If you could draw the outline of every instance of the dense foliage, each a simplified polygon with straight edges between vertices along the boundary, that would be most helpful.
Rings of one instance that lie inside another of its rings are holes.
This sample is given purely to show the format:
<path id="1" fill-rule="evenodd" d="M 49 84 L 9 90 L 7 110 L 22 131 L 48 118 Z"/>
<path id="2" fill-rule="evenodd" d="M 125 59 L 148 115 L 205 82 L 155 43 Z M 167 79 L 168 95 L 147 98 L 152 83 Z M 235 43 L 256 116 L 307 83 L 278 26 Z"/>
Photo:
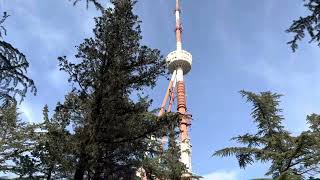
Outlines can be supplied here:
<path id="1" fill-rule="evenodd" d="M 44 122 L 31 126 L 20 123 L 15 106 L 3 113 L 8 117 L 0 122 L 9 124 L 2 127 L 8 130 L 12 127 L 12 135 L 5 137 L 10 139 L 1 138 L 1 147 L 6 154 L 1 154 L 2 172 L 8 172 L 16 174 L 20 178 L 39 179 L 134 179 L 139 175 L 146 176 L 150 179 L 163 178 L 179 179 L 186 167 L 179 161 L 180 150 L 175 140 L 178 133 L 179 114 L 165 114 L 160 117 L 156 116 L 156 111 L 150 111 L 151 100 L 146 96 L 141 96 L 146 88 L 151 88 L 155 86 L 158 77 L 165 74 L 165 63 L 159 51 L 140 44 L 141 37 L 140 22 L 138 18 L 132 11 L 135 1 L 127 0 L 112 0 L 113 8 L 98 8 L 103 11 L 101 16 L 95 19 L 94 37 L 86 39 L 77 47 L 76 62 L 69 61 L 67 57 L 58 57 L 60 69 L 69 74 L 69 81 L 74 85 L 72 91 L 66 95 L 63 103 L 58 103 L 50 119 L 47 105 L 43 110 Z M 165 135 L 169 135 L 169 142 L 167 150 L 162 148 L 159 139 Z"/>
<path id="2" fill-rule="evenodd" d="M 260 94 L 256 94 L 251 92 L 241 91 L 242 96 L 246 97 L 247 101 L 252 103 L 253 107 L 251 115 L 257 125 L 257 133 L 253 134 L 247 133 L 243 135 L 232 138 L 232 139 L 246 146 L 238 147 L 228 147 L 215 152 L 215 156 L 235 156 L 239 162 L 239 166 L 243 168 L 257 161 L 264 162 L 271 162 L 271 165 L 266 175 L 271 175 L 275 178 L 282 179 L 290 179 L 289 177 L 300 179 L 315 175 L 320 173 L 320 135 L 319 131 L 320 119 L 320 115 L 313 114 L 307 117 L 307 121 L 310 125 L 310 129 L 296 136 L 288 132 L 282 125 L 283 118 L 281 114 L 282 110 L 278 108 L 280 95 L 269 92 L 263 92 Z"/>
<path id="3" fill-rule="evenodd" d="M 153 87 L 158 76 L 164 74 L 165 65 L 163 60 L 158 51 L 139 44 L 141 37 L 141 32 L 138 17 L 132 13 L 132 8 L 135 2 L 127 0 L 120 0 L 116 1 L 112 1 L 114 8 L 109 8 L 103 11 L 102 17 L 96 18 L 96 26 L 94 30 L 95 37 L 87 39 L 78 48 L 78 54 L 75 56 L 81 61 L 77 64 L 69 63 L 65 57 L 59 58 L 61 69 L 70 74 L 70 79 L 75 85 L 74 93 L 78 95 L 80 104 L 85 104 L 86 108 L 83 113 L 83 125 L 79 128 L 75 130 L 81 138 L 78 139 L 79 143 L 76 170 L 74 178 L 81 179 L 88 175 L 94 179 L 107 178 L 125 178 L 130 179 L 135 175 L 138 168 L 142 166 L 141 162 L 145 157 L 147 152 L 155 150 L 150 145 L 151 137 L 161 137 L 160 130 L 162 126 L 167 125 L 170 121 L 159 120 L 152 112 L 148 112 L 151 101 L 144 97 L 139 97 L 134 100 L 130 98 L 133 92 L 141 91 L 145 87 Z"/>
<path id="4" fill-rule="evenodd" d="M 33 173 L 30 165 L 28 169 L 24 168 L 23 163 L 28 163 L 26 159 L 28 156 L 28 152 L 34 147 L 34 143 L 33 139 L 34 135 L 34 126 L 28 124 L 19 119 L 15 103 L 5 107 L 0 109 L 0 172 L 13 172 L 19 175 L 23 176 L 28 174 L 29 175 Z M 16 163 L 7 163 L 11 161 Z"/>

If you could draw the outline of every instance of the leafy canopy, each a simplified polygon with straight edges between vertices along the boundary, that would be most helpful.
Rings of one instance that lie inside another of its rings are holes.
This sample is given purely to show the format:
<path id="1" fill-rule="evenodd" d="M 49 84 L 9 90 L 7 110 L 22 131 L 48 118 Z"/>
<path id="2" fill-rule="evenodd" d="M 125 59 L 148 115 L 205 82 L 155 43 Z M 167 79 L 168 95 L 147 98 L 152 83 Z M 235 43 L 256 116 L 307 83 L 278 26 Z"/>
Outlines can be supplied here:
<path id="1" fill-rule="evenodd" d="M 59 57 L 60 68 L 70 75 L 69 81 L 74 84 L 73 92 L 78 97 L 77 102 L 81 107 L 81 125 L 77 124 L 76 129 L 77 142 L 75 179 L 81 179 L 87 176 L 93 177 L 93 179 L 110 178 L 119 178 L 132 179 L 136 174 L 137 170 L 143 166 L 146 159 L 159 155 L 159 143 L 153 140 L 159 138 L 163 135 L 162 129 L 166 129 L 173 124 L 177 125 L 177 119 L 158 118 L 153 111 L 148 111 L 152 101 L 146 96 L 135 96 L 134 94 L 144 92 L 144 88 L 151 88 L 155 86 L 158 77 L 165 74 L 165 63 L 159 51 L 140 44 L 142 38 L 141 34 L 140 21 L 132 11 L 136 1 L 126 0 L 112 0 L 113 8 L 108 8 L 102 12 L 102 16 L 95 18 L 96 25 L 93 31 L 94 37 L 86 39 L 78 47 L 77 62 L 68 61 L 67 57 Z"/>
<path id="2" fill-rule="evenodd" d="M 282 124 L 283 118 L 281 114 L 282 110 L 279 107 L 279 99 L 281 95 L 269 92 L 264 92 L 257 94 L 245 91 L 241 91 L 242 96 L 246 98 L 253 106 L 251 115 L 257 126 L 257 132 L 254 134 L 247 133 L 233 138 L 232 139 L 239 143 L 245 145 L 240 147 L 230 147 L 219 150 L 214 153 L 215 156 L 235 156 L 237 159 L 240 167 L 243 168 L 258 161 L 263 162 L 271 162 L 271 166 L 265 175 L 271 175 L 275 178 L 283 179 L 285 177 L 290 179 L 289 177 L 301 178 L 311 176 L 320 173 L 320 139 L 319 127 L 320 119 L 318 115 L 314 114 L 307 117 L 307 120 L 310 125 L 310 129 L 297 136 L 294 136 L 285 129 Z"/>

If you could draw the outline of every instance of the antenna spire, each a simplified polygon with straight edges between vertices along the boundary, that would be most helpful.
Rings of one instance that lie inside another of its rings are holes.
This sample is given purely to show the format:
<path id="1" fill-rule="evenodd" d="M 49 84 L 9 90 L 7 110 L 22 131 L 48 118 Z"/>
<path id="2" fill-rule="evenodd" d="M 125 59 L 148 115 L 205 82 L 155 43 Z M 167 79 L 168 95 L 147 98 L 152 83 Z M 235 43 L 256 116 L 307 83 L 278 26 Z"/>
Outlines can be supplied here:
<path id="1" fill-rule="evenodd" d="M 180 18 L 180 5 L 179 0 L 176 0 L 176 7 L 175 11 L 176 21 L 176 40 L 177 50 L 182 50 L 182 30 Z"/>
<path id="2" fill-rule="evenodd" d="M 189 134 L 191 123 L 190 115 L 187 111 L 186 95 L 185 86 L 184 75 L 188 74 L 191 69 L 192 63 L 192 55 L 188 52 L 182 49 L 182 30 L 180 16 L 180 0 L 176 0 L 175 12 L 176 22 L 175 35 L 176 33 L 176 50 L 168 54 L 166 61 L 168 65 L 168 69 L 171 74 L 172 72 L 172 78 L 170 82 L 163 102 L 160 111 L 160 115 L 167 110 L 167 112 L 171 111 L 173 101 L 176 100 L 177 102 L 177 110 L 180 115 L 180 121 L 179 125 L 180 133 L 180 150 L 181 148 L 180 161 L 187 166 L 187 171 L 183 174 L 181 179 L 191 180 L 192 179 L 199 179 L 198 177 L 193 175 L 192 170 L 191 153 L 192 150 L 190 136 Z M 165 108 L 167 104 L 168 97 L 170 97 L 168 108 L 166 110 Z"/>

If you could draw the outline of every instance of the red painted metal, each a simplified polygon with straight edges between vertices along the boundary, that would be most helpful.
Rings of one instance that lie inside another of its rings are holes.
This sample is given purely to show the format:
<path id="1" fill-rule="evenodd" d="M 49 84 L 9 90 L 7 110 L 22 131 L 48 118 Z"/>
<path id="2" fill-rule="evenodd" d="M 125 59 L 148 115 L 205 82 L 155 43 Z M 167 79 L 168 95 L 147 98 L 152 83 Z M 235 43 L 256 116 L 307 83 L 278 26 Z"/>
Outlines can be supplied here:
<path id="1" fill-rule="evenodd" d="M 161 106 L 158 116 L 160 117 L 165 112 L 165 108 L 167 100 L 170 94 L 170 103 L 171 101 L 171 94 L 172 90 L 173 82 L 174 81 L 170 80 L 166 93 Z M 165 146 L 166 141 L 164 136 L 161 140 L 161 151 L 163 151 Z M 170 113 L 171 109 L 170 107 L 170 111 L 168 107 L 167 113 L 169 111 Z"/>
<path id="2" fill-rule="evenodd" d="M 187 139 L 188 139 L 189 134 L 188 133 L 189 120 L 187 115 L 186 112 L 187 111 L 186 104 L 185 89 L 185 85 L 183 81 L 179 81 L 178 83 L 177 81 L 177 104 L 178 108 L 177 109 L 178 111 L 181 115 L 180 130 L 180 137 L 182 142 Z"/>
<path id="3" fill-rule="evenodd" d="M 167 100 L 169 96 L 171 89 L 172 89 L 173 81 L 170 81 L 168 87 L 164 98 L 162 104 L 158 115 L 160 116 L 164 113 Z"/>
<path id="4" fill-rule="evenodd" d="M 174 96 L 174 91 L 176 91 L 172 88 L 170 91 L 170 99 L 168 108 L 167 112 L 171 112 L 172 104 L 173 106 Z"/>

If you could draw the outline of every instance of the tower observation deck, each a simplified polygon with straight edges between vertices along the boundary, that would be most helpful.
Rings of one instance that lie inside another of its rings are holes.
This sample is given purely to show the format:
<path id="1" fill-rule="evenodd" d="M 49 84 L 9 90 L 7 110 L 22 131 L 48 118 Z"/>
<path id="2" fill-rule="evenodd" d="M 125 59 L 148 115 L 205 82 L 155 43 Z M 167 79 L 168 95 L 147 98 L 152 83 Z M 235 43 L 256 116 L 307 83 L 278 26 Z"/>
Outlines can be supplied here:
<path id="1" fill-rule="evenodd" d="M 166 61 L 168 65 L 169 72 L 172 74 L 173 72 L 179 68 L 181 68 L 183 72 L 183 75 L 185 75 L 191 70 L 192 60 L 192 55 L 188 52 L 184 50 L 177 50 L 168 54 Z"/>

